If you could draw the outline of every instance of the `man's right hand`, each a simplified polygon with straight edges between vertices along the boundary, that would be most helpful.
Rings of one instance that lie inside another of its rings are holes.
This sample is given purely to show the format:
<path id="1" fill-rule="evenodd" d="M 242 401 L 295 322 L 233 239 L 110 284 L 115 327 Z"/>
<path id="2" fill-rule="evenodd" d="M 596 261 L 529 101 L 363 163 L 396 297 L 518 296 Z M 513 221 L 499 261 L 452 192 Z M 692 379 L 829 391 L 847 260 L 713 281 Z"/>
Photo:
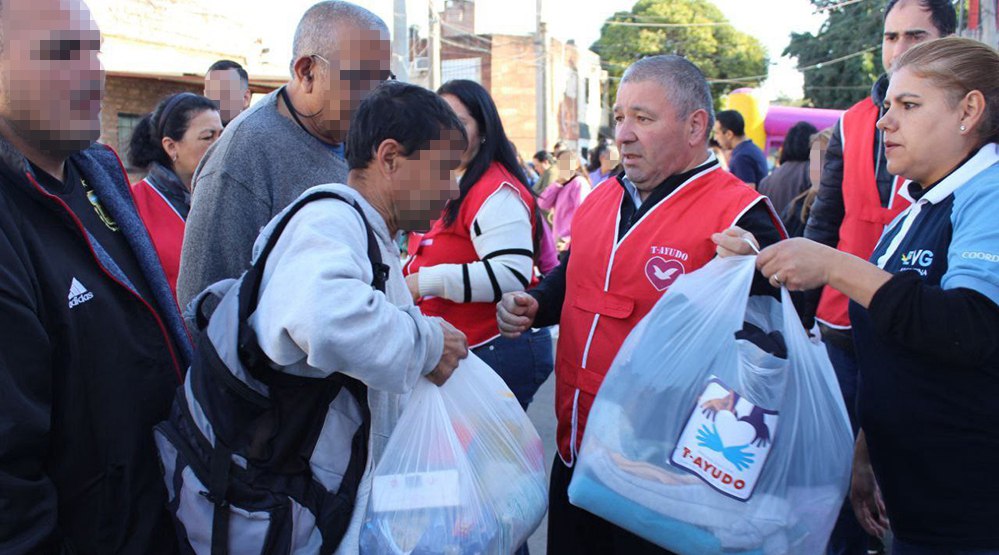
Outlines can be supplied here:
<path id="1" fill-rule="evenodd" d="M 438 320 L 443 330 L 444 340 L 443 351 L 439 363 L 426 377 L 437 386 L 442 386 L 451 376 L 461 360 L 468 356 L 468 344 L 465 334 L 443 319 Z"/>
<path id="2" fill-rule="evenodd" d="M 711 240 L 717 245 L 716 250 L 718 256 L 723 258 L 733 256 L 759 254 L 759 244 L 755 237 L 751 233 L 737 226 L 733 226 L 720 233 L 716 233 L 712 235 Z"/>
<path id="3" fill-rule="evenodd" d="M 497 305 L 497 320 L 499 329 L 504 337 L 516 338 L 523 332 L 529 330 L 539 309 L 538 301 L 532 296 L 523 291 L 504 294 L 501 300 Z"/>

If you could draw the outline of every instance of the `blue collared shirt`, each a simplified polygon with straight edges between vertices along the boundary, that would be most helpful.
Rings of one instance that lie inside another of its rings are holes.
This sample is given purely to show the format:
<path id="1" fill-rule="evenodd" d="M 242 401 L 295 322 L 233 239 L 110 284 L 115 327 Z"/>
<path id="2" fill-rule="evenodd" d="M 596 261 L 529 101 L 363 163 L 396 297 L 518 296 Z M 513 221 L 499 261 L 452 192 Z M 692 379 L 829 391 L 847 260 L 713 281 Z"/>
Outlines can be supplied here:
<path id="1" fill-rule="evenodd" d="M 636 209 L 637 209 L 641 206 L 642 202 L 638 189 L 627 176 L 622 176 L 621 182 L 624 186 L 627 195 L 633 202 Z"/>
<path id="2" fill-rule="evenodd" d="M 327 144 L 327 146 L 334 155 L 342 159 L 345 159 L 345 143 L 342 142 L 336 145 L 331 145 Z"/>

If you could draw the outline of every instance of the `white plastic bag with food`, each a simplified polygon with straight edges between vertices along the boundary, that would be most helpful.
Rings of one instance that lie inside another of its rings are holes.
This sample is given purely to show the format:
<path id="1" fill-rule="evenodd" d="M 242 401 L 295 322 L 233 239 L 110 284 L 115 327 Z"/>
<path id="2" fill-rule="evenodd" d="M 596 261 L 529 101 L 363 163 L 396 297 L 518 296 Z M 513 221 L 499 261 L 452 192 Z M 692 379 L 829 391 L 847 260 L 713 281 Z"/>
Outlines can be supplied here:
<path id="1" fill-rule="evenodd" d="M 823 552 L 848 487 L 853 438 L 834 373 L 823 345 L 809 339 L 797 316 L 786 288 L 780 302 L 769 296 L 749 296 L 756 256 L 715 259 L 701 269 L 679 278 L 626 339 L 596 396 L 569 491 L 570 502 L 681 555 L 810 555 Z"/>
<path id="2" fill-rule="evenodd" d="M 547 509 L 547 485 L 541 440 L 527 416 L 501 378 L 472 353 L 459 366 L 445 385 L 439 388 L 427 380 L 419 380 L 377 466 L 361 538 L 361 554 L 463 555 L 482 554 L 508 555 L 516 550 L 539 525 Z"/>

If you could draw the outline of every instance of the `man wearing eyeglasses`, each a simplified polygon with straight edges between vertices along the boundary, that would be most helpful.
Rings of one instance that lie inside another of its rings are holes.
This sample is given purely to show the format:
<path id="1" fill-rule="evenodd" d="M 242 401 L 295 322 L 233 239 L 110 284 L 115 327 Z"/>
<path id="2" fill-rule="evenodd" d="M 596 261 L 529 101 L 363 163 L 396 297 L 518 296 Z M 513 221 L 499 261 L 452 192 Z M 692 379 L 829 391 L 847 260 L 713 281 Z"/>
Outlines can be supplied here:
<path id="1" fill-rule="evenodd" d="M 250 260 L 253 241 L 263 226 L 305 190 L 319 184 L 346 182 L 348 168 L 344 158 L 344 144 L 351 115 L 363 99 L 381 82 L 394 78 L 390 70 L 390 43 L 387 25 L 377 16 L 360 6 L 341 1 L 322 1 L 307 10 L 295 31 L 290 82 L 256 104 L 228 127 L 220 140 L 209 150 L 195 174 L 193 199 L 184 239 L 177 293 L 182 307 L 207 286 L 222 279 L 238 277 Z"/>

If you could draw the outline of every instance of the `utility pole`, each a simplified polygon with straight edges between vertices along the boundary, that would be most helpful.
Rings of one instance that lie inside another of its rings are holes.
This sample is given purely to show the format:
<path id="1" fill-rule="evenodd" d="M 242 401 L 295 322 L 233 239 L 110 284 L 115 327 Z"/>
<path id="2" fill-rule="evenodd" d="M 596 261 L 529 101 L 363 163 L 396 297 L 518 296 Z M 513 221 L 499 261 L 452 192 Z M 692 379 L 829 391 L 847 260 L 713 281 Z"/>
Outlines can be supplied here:
<path id="1" fill-rule="evenodd" d="M 548 117 L 547 86 L 548 42 L 546 24 L 543 20 L 543 0 L 536 0 L 536 22 L 535 45 L 536 73 L 536 106 L 537 120 L 536 141 L 538 150 L 547 150 L 547 123 Z"/>
<path id="2" fill-rule="evenodd" d="M 392 70 L 398 80 L 408 82 L 408 72 L 410 61 L 410 47 L 409 42 L 410 38 L 408 28 L 407 19 L 406 0 L 394 0 L 393 17 L 392 50 Z"/>
<path id="3" fill-rule="evenodd" d="M 435 92 L 442 84 L 441 65 L 441 27 L 440 14 L 436 7 L 434 0 L 428 0 L 429 20 L 428 44 L 429 54 L 429 88 Z"/>
<path id="4" fill-rule="evenodd" d="M 999 38 L 997 38 L 997 0 L 980 0 L 981 12 L 980 23 L 981 21 L 981 41 L 993 48 L 999 47 Z"/>

